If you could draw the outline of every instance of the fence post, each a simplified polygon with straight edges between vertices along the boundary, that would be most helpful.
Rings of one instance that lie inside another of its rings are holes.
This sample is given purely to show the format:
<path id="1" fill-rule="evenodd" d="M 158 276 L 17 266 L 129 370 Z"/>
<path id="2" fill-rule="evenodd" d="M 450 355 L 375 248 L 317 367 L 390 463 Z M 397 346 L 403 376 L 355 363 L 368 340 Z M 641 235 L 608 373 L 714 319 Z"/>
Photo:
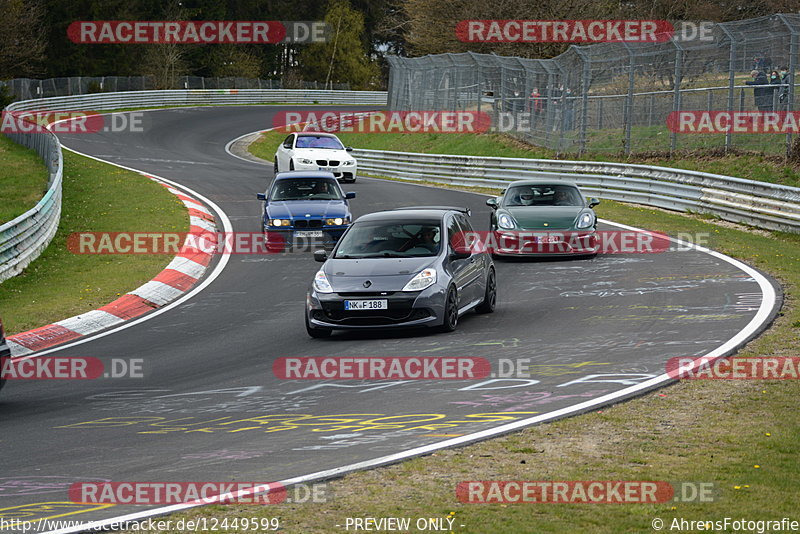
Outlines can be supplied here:
<path id="1" fill-rule="evenodd" d="M 728 38 L 730 43 L 729 70 L 728 98 L 727 111 L 729 114 L 733 112 L 734 106 L 734 97 L 736 49 L 736 41 L 734 37 L 724 24 L 719 24 L 718 27 L 721 28 Z M 725 150 L 726 154 L 730 150 L 732 143 L 732 133 L 728 130 L 725 135 Z"/>
<path id="2" fill-rule="evenodd" d="M 623 42 L 622 43 L 628 53 L 629 61 L 628 67 L 629 71 L 628 84 L 628 90 L 625 101 L 623 122 L 624 120 L 624 155 L 629 155 L 631 151 L 631 135 L 633 108 L 633 94 L 635 82 L 635 71 L 634 73 L 635 64 L 633 52 L 627 43 Z"/>
<path id="3" fill-rule="evenodd" d="M 581 53 L 580 53 L 584 66 L 582 80 L 582 105 L 580 133 L 580 137 L 579 154 L 582 155 L 586 149 L 586 136 L 588 120 L 588 96 L 591 79 L 591 75 L 590 58 Z M 577 47 L 575 51 L 579 51 Z M 574 121 L 574 116 L 572 120 Z"/>
<path id="4" fill-rule="evenodd" d="M 681 91 L 684 53 L 684 49 L 677 40 L 671 40 L 676 49 L 675 56 L 674 81 L 673 104 L 673 112 L 679 112 L 681 108 L 681 100 L 682 96 Z M 677 148 L 677 132 L 673 130 L 670 134 L 670 154 L 674 153 Z"/>
<path id="5" fill-rule="evenodd" d="M 795 92 L 794 81 L 797 60 L 798 48 L 798 35 L 793 25 L 787 20 L 783 14 L 777 15 L 783 23 L 789 28 L 791 35 L 789 61 L 789 76 L 788 99 L 786 108 L 787 112 L 793 112 L 794 92 Z M 792 143 L 792 133 L 787 131 L 786 138 L 786 159 L 791 155 Z"/>

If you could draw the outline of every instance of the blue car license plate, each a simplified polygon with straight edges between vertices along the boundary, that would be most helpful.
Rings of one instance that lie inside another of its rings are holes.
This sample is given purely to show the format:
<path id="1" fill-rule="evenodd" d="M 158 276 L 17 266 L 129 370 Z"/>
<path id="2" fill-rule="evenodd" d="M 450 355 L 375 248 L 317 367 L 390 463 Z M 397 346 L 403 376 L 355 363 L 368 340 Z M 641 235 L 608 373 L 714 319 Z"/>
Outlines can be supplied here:
<path id="1" fill-rule="evenodd" d="M 344 303 L 345 310 L 384 310 L 388 309 L 388 299 L 372 299 L 370 300 L 345 300 Z"/>

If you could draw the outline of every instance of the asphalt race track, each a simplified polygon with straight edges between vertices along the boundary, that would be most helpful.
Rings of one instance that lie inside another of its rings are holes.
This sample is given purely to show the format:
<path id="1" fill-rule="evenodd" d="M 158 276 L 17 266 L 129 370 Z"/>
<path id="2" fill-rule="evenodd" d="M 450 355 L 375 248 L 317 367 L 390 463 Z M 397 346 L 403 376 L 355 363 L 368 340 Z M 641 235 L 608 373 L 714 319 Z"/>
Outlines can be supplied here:
<path id="1" fill-rule="evenodd" d="M 55 355 L 142 359 L 145 378 L 9 382 L 0 395 L 1 442 L 0 517 L 13 517 L 16 510 L 32 510 L 29 519 L 77 512 L 69 519 L 102 519 L 158 508 L 120 505 L 102 508 L 68 503 L 68 485 L 78 481 L 279 481 L 375 459 L 554 412 L 642 384 L 662 374 L 669 357 L 704 355 L 726 343 L 755 318 L 763 292 L 754 278 L 731 263 L 704 252 L 687 248 L 656 254 L 601 255 L 591 260 L 497 262 L 499 302 L 495 314 L 463 316 L 456 333 L 392 333 L 340 334 L 320 341 L 307 337 L 302 318 L 306 287 L 319 266 L 306 252 L 263 256 L 232 255 L 219 277 L 192 299 L 153 318 L 107 336 L 56 351 Z M 65 146 L 102 159 L 149 172 L 191 188 L 220 206 L 238 232 L 259 232 L 261 205 L 254 195 L 265 190 L 273 168 L 236 159 L 225 152 L 226 142 L 246 133 L 270 127 L 278 106 L 234 107 L 149 111 L 145 133 L 103 133 L 62 137 Z M 530 378 L 469 381 L 283 381 L 273 376 L 272 363 L 276 358 L 301 356 L 470 356 L 490 359 L 497 374 L 500 359 L 529 359 Z M 362 177 L 342 188 L 359 193 L 351 205 L 355 215 L 399 206 L 443 204 L 472 207 L 475 229 L 487 229 L 489 211 L 482 196 Z"/>

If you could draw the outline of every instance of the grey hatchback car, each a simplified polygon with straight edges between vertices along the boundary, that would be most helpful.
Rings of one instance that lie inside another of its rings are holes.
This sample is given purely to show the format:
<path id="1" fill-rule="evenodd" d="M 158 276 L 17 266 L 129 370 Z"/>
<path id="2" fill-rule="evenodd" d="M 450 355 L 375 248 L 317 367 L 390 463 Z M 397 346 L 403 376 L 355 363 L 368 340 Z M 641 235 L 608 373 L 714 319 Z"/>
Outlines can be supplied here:
<path id="1" fill-rule="evenodd" d="M 480 313 L 492 313 L 496 303 L 496 274 L 491 256 L 480 243 L 468 220 L 469 209 L 445 207 L 414 207 L 373 213 L 360 217 L 346 231 L 329 256 L 324 250 L 315 251 L 314 258 L 324 263 L 316 274 L 307 296 L 305 322 L 308 334 L 314 338 L 327 337 L 336 329 L 368 329 L 394 327 L 438 327 L 444 331 L 455 331 L 460 316 L 473 309 Z"/>

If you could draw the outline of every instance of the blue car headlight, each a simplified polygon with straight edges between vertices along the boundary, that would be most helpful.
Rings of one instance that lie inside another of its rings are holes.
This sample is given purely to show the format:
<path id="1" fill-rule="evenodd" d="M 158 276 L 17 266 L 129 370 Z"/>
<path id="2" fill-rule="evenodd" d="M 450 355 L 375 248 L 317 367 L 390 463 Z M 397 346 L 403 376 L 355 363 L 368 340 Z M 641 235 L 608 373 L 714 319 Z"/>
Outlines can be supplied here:
<path id="1" fill-rule="evenodd" d="M 593 214 L 588 212 L 584 212 L 579 216 L 576 224 L 576 228 L 581 229 L 585 229 L 589 228 L 593 226 L 595 222 L 595 218 Z"/>

